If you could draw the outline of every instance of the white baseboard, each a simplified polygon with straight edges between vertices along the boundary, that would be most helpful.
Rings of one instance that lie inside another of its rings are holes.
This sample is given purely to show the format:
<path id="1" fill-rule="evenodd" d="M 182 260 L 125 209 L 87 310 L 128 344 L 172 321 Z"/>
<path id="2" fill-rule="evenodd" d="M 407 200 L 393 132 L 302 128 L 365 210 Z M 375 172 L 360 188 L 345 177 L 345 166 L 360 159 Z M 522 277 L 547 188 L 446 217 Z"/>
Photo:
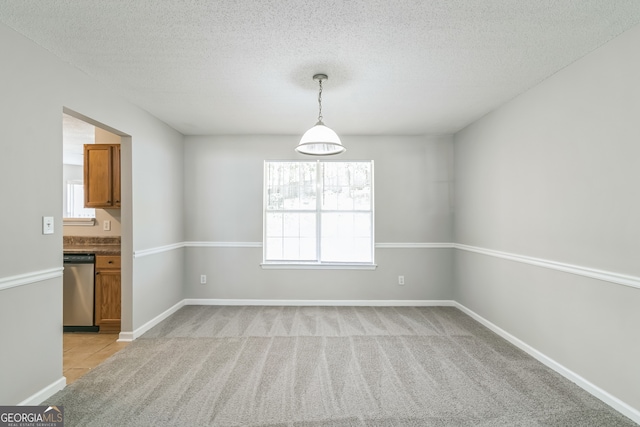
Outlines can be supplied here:
<path id="1" fill-rule="evenodd" d="M 117 342 L 130 342 L 134 340 L 134 332 L 120 332 L 118 337 Z"/>
<path id="2" fill-rule="evenodd" d="M 19 403 L 18 402 L 18 406 L 37 406 L 52 396 L 59 391 L 65 388 L 66 384 L 66 378 L 64 376 Z"/>
<path id="3" fill-rule="evenodd" d="M 640 424 L 640 411 L 627 404 L 569 369 L 537 350 L 504 330 L 458 302 L 454 302 L 454 306 L 509 342 L 527 353 L 545 365 L 569 380 L 635 422 Z"/>
<path id="4" fill-rule="evenodd" d="M 282 300 L 268 299 L 184 299 L 184 305 L 223 305 L 236 306 L 240 305 L 263 306 L 454 306 L 455 302 L 451 300 L 290 300 L 286 299 Z"/>
<path id="5" fill-rule="evenodd" d="M 132 341 L 136 339 L 168 317 L 185 305 L 185 300 L 182 300 L 163 312 L 140 327 L 131 332 L 120 332 L 117 342 L 128 342 Z"/>

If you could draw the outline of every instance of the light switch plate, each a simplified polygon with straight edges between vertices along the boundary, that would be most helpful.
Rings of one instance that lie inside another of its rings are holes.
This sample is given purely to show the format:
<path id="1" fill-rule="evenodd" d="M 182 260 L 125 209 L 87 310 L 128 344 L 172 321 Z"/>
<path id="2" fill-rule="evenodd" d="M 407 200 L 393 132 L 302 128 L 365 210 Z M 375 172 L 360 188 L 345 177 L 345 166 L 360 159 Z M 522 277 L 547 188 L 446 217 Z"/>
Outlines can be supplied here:
<path id="1" fill-rule="evenodd" d="M 50 216 L 46 216 L 42 217 L 42 234 L 46 235 L 50 234 L 54 234 L 54 218 Z"/>

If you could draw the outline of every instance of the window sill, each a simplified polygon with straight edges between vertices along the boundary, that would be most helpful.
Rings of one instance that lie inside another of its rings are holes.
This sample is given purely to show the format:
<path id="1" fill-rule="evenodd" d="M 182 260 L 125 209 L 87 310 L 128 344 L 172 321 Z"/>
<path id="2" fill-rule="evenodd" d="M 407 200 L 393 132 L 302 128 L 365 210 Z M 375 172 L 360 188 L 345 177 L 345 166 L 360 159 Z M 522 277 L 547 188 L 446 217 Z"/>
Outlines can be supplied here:
<path id="1" fill-rule="evenodd" d="M 63 225 L 68 226 L 94 226 L 95 224 L 95 218 L 63 218 Z"/>
<path id="2" fill-rule="evenodd" d="M 299 269 L 306 270 L 310 269 L 327 270 L 375 270 L 378 266 L 375 264 L 341 263 L 324 263 L 320 264 L 316 263 L 280 263 L 269 262 L 261 264 L 262 269 Z"/>

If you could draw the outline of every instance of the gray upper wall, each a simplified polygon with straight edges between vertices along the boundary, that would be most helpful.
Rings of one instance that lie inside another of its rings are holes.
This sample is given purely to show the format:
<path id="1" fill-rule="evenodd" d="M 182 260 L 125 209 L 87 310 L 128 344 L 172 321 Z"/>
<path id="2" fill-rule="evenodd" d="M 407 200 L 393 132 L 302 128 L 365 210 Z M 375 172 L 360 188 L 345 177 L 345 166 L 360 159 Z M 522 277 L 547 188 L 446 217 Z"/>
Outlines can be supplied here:
<path id="1" fill-rule="evenodd" d="M 301 300 L 450 300 L 452 295 L 453 254 L 452 249 L 376 248 L 376 271 L 332 270 L 273 270 L 261 268 L 262 250 L 258 247 L 189 247 L 186 252 L 184 285 L 186 298 Z M 185 233 L 187 241 L 234 244 L 240 242 L 262 243 L 264 160 L 313 160 L 317 158 L 297 154 L 294 150 L 300 136 L 217 136 L 185 138 Z M 380 243 L 435 243 L 452 241 L 453 155 L 451 137 L 365 136 L 341 136 L 347 152 L 329 160 L 373 160 L 375 188 L 375 242 Z M 406 285 L 398 286 L 397 275 L 405 275 Z M 208 275 L 207 285 L 200 284 L 200 274 Z"/>
<path id="2" fill-rule="evenodd" d="M 294 150 L 300 136 L 233 136 L 185 137 L 185 200 L 186 210 L 185 233 L 187 241 L 262 242 L 263 165 L 265 160 L 314 160 L 314 158 L 297 154 Z M 452 238 L 453 212 L 453 146 L 451 137 L 366 136 L 342 136 L 347 152 L 330 160 L 374 160 L 375 176 L 375 242 L 450 242 Z"/>
<path id="3" fill-rule="evenodd" d="M 594 52 L 571 65 L 498 110 L 455 135 L 456 191 L 456 242 L 470 245 L 633 275 L 640 276 L 640 129 L 638 125 L 640 121 L 640 56 L 636 53 L 640 42 L 640 27 L 636 27 Z"/>

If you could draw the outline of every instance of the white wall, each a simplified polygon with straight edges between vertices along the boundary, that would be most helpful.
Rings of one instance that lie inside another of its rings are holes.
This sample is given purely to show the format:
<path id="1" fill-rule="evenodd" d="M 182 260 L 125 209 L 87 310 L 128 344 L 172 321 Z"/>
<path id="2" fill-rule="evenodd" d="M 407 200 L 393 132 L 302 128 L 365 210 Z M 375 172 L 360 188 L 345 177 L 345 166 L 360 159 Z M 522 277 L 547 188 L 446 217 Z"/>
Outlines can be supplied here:
<path id="1" fill-rule="evenodd" d="M 117 95 L 112 88 L 104 87 L 7 27 L 0 24 L 0 49 L 2 53 L 0 110 L 3 132 L 0 160 L 0 196 L 6 202 L 0 211 L 0 340 L 3 344 L 0 354 L 0 404 L 9 405 L 24 401 L 62 378 L 62 113 L 63 106 L 111 127 L 123 137 L 123 329 L 131 331 L 182 299 L 183 250 L 167 253 L 160 263 L 150 264 L 151 256 L 139 263 L 131 257 L 134 251 L 183 241 L 182 193 L 183 151 L 182 135 Z M 42 216 L 54 216 L 55 234 L 41 235 Z M 139 284 L 136 280 L 148 273 L 154 277 L 154 283 Z"/>
<path id="2" fill-rule="evenodd" d="M 632 276 L 640 284 L 640 125 L 640 57 L 637 53 L 640 42 L 640 27 L 636 27 L 455 135 L 456 195 L 456 243 Z M 640 411 L 640 289 L 468 251 L 456 251 L 455 299 L 480 315 L 635 409 Z"/>
<path id="3" fill-rule="evenodd" d="M 451 298 L 452 254 L 450 249 L 410 249 L 376 248 L 376 262 L 379 266 L 375 271 L 313 270 L 262 270 L 262 251 L 260 247 L 188 247 L 186 251 L 185 290 L 187 298 L 364 300 L 369 299 L 423 300 Z M 265 160 L 310 159 L 293 152 L 300 136 L 218 136 L 218 137 L 185 137 L 185 171 L 186 241 L 215 243 L 262 242 L 263 164 Z M 342 136 L 347 151 L 339 159 L 374 160 L 375 178 L 375 236 L 378 243 L 425 243 L 450 242 L 452 238 L 452 142 L 450 137 L 380 137 Z M 397 286 L 397 275 L 405 275 L 406 286 Z M 200 274 L 206 274 L 209 280 L 205 286 L 200 284 Z"/>

